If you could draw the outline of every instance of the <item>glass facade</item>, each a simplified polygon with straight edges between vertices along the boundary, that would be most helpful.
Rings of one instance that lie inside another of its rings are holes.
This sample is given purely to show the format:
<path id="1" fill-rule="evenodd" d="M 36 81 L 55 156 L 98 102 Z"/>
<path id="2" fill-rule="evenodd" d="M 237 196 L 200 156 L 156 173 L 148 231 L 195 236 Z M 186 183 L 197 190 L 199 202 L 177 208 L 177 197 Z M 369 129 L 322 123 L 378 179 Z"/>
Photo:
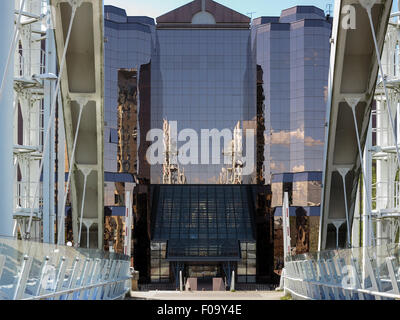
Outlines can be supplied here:
<path id="1" fill-rule="evenodd" d="M 155 53 L 152 59 L 152 90 L 151 127 L 162 129 L 163 119 L 170 121 L 177 121 L 177 130 L 190 129 L 194 130 L 199 138 L 199 149 L 205 142 L 201 136 L 201 129 L 228 129 L 232 132 L 237 123 L 241 120 L 241 127 L 255 129 L 256 105 L 256 66 L 252 59 L 250 41 L 250 29 L 231 30 L 219 29 L 202 29 L 188 28 L 179 30 L 163 29 L 157 29 Z M 183 165 L 188 184 L 216 184 L 225 160 L 223 153 L 223 141 L 221 141 L 219 153 L 212 154 L 212 146 L 209 142 L 209 156 L 208 161 L 204 165 L 199 151 L 198 158 L 198 164 Z M 152 166 L 151 182 L 156 184 L 162 182 L 162 166 Z M 254 177 L 254 172 L 244 178 L 246 184 L 251 182 Z M 178 141 L 178 148 L 186 143 L 187 137 L 182 137 L 185 141 Z M 212 164 L 216 162 L 221 164 Z"/>
<path id="2" fill-rule="evenodd" d="M 143 20 L 133 17 L 127 17 L 125 10 L 120 9 L 112 6 L 105 6 L 105 113 L 104 118 L 105 122 L 104 135 L 104 163 L 106 172 L 122 172 L 118 167 L 119 160 L 118 157 L 118 142 L 115 138 L 115 133 L 121 125 L 121 107 L 126 112 L 138 114 L 141 102 L 136 100 L 137 96 L 135 92 L 137 92 L 138 78 L 137 74 L 140 70 L 142 65 L 149 63 L 151 59 L 151 46 L 152 32 L 154 32 L 154 20 L 149 18 Z M 131 81 L 130 88 L 133 92 L 123 92 L 129 88 L 126 78 L 128 70 L 132 72 L 136 72 L 135 81 Z M 125 104 L 125 100 L 130 100 L 131 103 Z"/>
<path id="3" fill-rule="evenodd" d="M 256 243 L 252 242 L 243 242 L 240 244 L 241 252 L 241 261 L 238 262 L 237 268 L 238 282 L 247 283 L 256 283 L 256 270 L 257 272 L 256 263 Z"/>
<path id="4" fill-rule="evenodd" d="M 272 199 L 271 207 L 281 207 L 283 204 L 283 196 L 284 192 L 289 192 L 289 204 L 292 206 L 307 206 L 318 207 L 320 206 L 322 185 L 322 172 L 303 172 L 301 173 L 294 173 L 276 174 L 272 176 L 272 191 L 274 196 Z"/>
<path id="5" fill-rule="evenodd" d="M 292 248 L 296 247 L 296 252 L 301 253 L 317 249 L 318 230 L 322 184 L 323 152 L 325 137 L 326 108 L 330 50 L 330 42 L 332 19 L 326 16 L 322 10 L 312 6 L 298 6 L 282 11 L 281 17 L 261 17 L 254 20 L 252 27 L 253 51 L 258 65 L 262 72 L 262 83 L 265 99 L 264 138 L 265 142 L 264 157 L 264 179 L 267 184 L 271 184 L 272 194 L 271 205 L 274 209 L 274 247 L 275 269 L 280 269 L 283 261 L 282 232 L 282 205 L 284 192 L 288 192 L 291 220 Z"/>
<path id="6" fill-rule="evenodd" d="M 149 129 L 163 129 L 163 119 L 170 121 L 177 121 L 178 133 L 183 129 L 193 129 L 198 135 L 198 164 L 181 165 L 190 184 L 216 184 L 222 169 L 230 159 L 225 154 L 224 146 L 231 142 L 221 138 L 219 152 L 212 151 L 213 141 L 209 138 L 209 154 L 208 161 L 201 159 L 200 148 L 206 145 L 205 138 L 201 136 L 201 130 L 226 129 L 232 131 L 239 121 L 242 129 L 256 129 L 256 69 L 251 50 L 251 32 L 248 26 L 234 29 L 224 28 L 212 28 L 202 29 L 195 27 L 157 29 L 154 20 L 146 17 L 127 17 L 125 10 L 110 6 L 105 6 L 105 148 L 104 156 L 105 172 L 127 172 L 121 169 L 122 162 L 130 161 L 121 157 L 121 146 L 116 139 L 121 130 L 121 123 L 126 122 L 121 116 L 121 111 L 133 113 L 137 119 L 137 148 L 141 154 L 136 160 L 136 172 L 148 164 L 140 162 L 145 158 L 146 148 L 150 144 L 145 140 Z M 144 104 L 142 91 L 139 100 L 129 104 L 129 110 L 125 102 L 128 98 L 126 75 L 130 72 L 136 72 L 136 89 L 142 76 L 140 72 L 147 63 L 149 66 L 148 89 L 146 126 L 142 123 L 139 115 Z M 145 176 L 154 184 L 162 183 L 162 164 L 150 166 L 150 173 Z M 243 183 L 252 183 L 255 179 L 255 173 L 251 172 L 243 178 Z M 177 145 L 178 148 L 187 142 L 187 137 L 182 137 Z M 255 159 L 255 144 L 249 150 Z M 243 149 L 246 154 L 246 138 L 243 136 Z M 135 156 L 133 151 L 129 157 L 131 162 Z"/>
<path id="7" fill-rule="evenodd" d="M 155 283 L 166 282 L 170 282 L 170 263 L 166 259 L 166 249 L 167 245 L 166 242 L 157 242 L 153 241 L 150 245 L 151 255 L 151 282 Z"/>
<path id="8" fill-rule="evenodd" d="M 288 192 L 289 198 L 290 231 L 291 239 L 291 246 L 296 254 L 318 251 L 318 243 L 321 193 L 322 189 L 322 172 L 317 172 L 286 173 L 272 175 L 271 187 L 273 195 L 271 205 L 274 209 L 274 269 L 282 269 L 283 260 L 283 252 L 282 209 L 284 192 Z"/>
<path id="9" fill-rule="evenodd" d="M 151 60 L 151 41 L 155 26 L 154 20 L 146 17 L 127 17 L 125 10 L 111 6 L 104 6 L 105 20 L 105 82 L 104 86 L 105 92 L 104 119 L 104 160 L 105 182 L 104 192 L 105 206 L 105 249 L 122 252 L 125 220 L 125 192 L 129 190 L 133 193 L 134 183 L 133 175 L 138 174 L 139 168 L 138 152 L 140 145 L 140 109 L 142 105 L 147 106 L 146 102 L 139 98 L 139 79 L 143 69 Z"/>
<path id="10" fill-rule="evenodd" d="M 153 282 L 169 282 L 174 278 L 178 261 L 186 261 L 188 274 L 206 270 L 214 275 L 223 273 L 224 266 L 217 263 L 224 261 L 234 261 L 239 282 L 255 283 L 257 270 L 266 269 L 256 257 L 272 245 L 267 235 L 273 223 L 266 211 L 267 201 L 259 193 L 255 196 L 244 186 L 218 186 L 220 174 L 227 165 L 229 150 L 225 147 L 232 142 L 233 136 L 219 139 L 219 147 L 215 148 L 213 139 L 202 135 L 202 130 L 217 130 L 221 134 L 227 128 L 232 134 L 239 121 L 242 130 L 251 129 L 257 136 L 247 142 L 245 130 L 242 137 L 243 157 L 251 156 L 254 160 L 253 170 L 243 176 L 243 184 L 271 184 L 273 193 L 272 206 L 279 208 L 284 190 L 289 192 L 294 216 L 298 208 L 305 209 L 298 216 L 317 216 L 315 208 L 319 208 L 321 179 L 312 175 L 322 170 L 327 81 L 328 77 L 331 23 L 319 8 L 304 6 L 284 10 L 281 17 L 262 17 L 254 20 L 251 27 L 249 18 L 211 1 L 205 1 L 209 15 L 198 14 L 202 7 L 200 0 L 196 0 L 159 18 L 156 25 L 153 19 L 145 17 L 128 17 L 123 9 L 105 5 L 105 136 L 104 147 L 106 205 L 114 215 L 125 207 L 124 193 L 134 182 L 125 175 L 137 175 L 141 180 L 137 189 L 141 200 L 135 209 L 135 260 L 141 275 Z M 163 120 L 176 123 L 176 146 L 178 150 L 190 140 L 197 139 L 197 154 L 192 162 L 179 164 L 186 177 L 187 185 L 163 187 L 163 164 L 149 165 L 145 153 L 153 142 L 145 140 L 150 129 L 163 131 Z M 299 223 L 304 231 L 307 224 Z"/>
<path id="11" fill-rule="evenodd" d="M 326 18 L 323 11 L 313 6 L 299 6 L 283 11 L 281 17 L 263 17 L 253 20 L 253 47 L 257 63 L 263 69 L 263 82 L 265 98 L 265 139 L 266 143 L 264 171 L 266 183 L 271 183 L 271 174 L 290 173 L 312 171 L 322 171 L 322 165 L 325 128 L 326 93 L 329 68 L 330 42 L 332 20 Z"/>

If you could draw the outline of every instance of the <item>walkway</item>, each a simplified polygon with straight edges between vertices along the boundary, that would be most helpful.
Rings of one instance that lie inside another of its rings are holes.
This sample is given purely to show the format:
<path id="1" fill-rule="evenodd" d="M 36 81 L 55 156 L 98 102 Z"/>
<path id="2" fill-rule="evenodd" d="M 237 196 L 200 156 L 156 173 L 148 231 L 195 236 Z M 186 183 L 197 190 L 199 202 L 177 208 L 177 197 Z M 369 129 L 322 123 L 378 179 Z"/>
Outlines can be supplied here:
<path id="1" fill-rule="evenodd" d="M 195 292 L 164 291 L 163 291 L 131 291 L 131 298 L 127 298 L 130 300 L 280 300 L 284 296 L 284 292 L 270 291 L 248 291 L 226 292 L 199 291 Z"/>

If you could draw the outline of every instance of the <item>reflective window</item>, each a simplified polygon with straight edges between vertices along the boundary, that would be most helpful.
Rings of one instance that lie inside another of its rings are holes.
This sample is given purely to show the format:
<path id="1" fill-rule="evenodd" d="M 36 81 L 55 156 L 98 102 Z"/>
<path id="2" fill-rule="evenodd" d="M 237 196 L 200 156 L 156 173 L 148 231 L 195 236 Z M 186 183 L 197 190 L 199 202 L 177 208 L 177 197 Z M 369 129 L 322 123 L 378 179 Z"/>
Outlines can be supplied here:
<path id="1" fill-rule="evenodd" d="M 264 174 L 266 182 L 270 182 L 271 174 L 290 172 L 322 171 L 323 150 L 325 130 L 325 121 L 330 49 L 329 41 L 331 30 L 331 24 L 322 16 L 317 15 L 312 19 L 320 19 L 321 23 L 311 25 L 303 23 L 297 23 L 289 28 L 275 23 L 268 28 L 264 25 L 254 26 L 253 31 L 257 44 L 254 48 L 257 64 L 263 69 L 263 86 L 265 97 L 265 135 L 267 142 L 264 152 Z M 295 15 L 290 19 L 300 18 Z"/>
<path id="2" fill-rule="evenodd" d="M 162 120 L 177 121 L 178 132 L 184 129 L 192 129 L 197 132 L 199 139 L 199 150 L 205 141 L 201 139 L 201 129 L 229 129 L 232 133 L 236 123 L 240 120 L 242 129 L 244 121 L 248 129 L 255 129 L 256 105 L 256 68 L 249 45 L 250 41 L 250 30 L 157 30 L 157 45 L 152 60 L 152 86 L 151 127 L 162 129 Z M 212 158 L 212 144 L 210 138 L 209 147 L 209 155 L 207 163 L 201 163 L 201 151 L 198 158 L 199 164 L 182 165 L 189 184 L 217 184 L 220 172 L 224 166 L 223 143 L 222 138 L 218 154 Z M 151 166 L 151 182 L 155 184 L 161 183 L 162 166 Z M 253 178 L 254 172 L 244 178 L 245 183 L 250 183 Z M 212 164 L 212 160 L 217 161 L 217 157 L 221 158 L 218 164 Z M 178 148 L 187 142 L 179 141 Z"/>
<path id="3" fill-rule="evenodd" d="M 165 261 L 166 253 L 166 242 L 151 242 L 150 246 L 151 256 L 150 262 L 151 266 L 151 282 L 157 283 L 160 282 L 170 282 L 170 271 L 169 266 L 170 268 L 169 262 Z"/>
<path id="4" fill-rule="evenodd" d="M 240 246 L 241 250 L 242 260 L 237 264 L 237 268 L 238 282 L 249 283 L 256 283 L 256 242 L 242 242 Z"/>

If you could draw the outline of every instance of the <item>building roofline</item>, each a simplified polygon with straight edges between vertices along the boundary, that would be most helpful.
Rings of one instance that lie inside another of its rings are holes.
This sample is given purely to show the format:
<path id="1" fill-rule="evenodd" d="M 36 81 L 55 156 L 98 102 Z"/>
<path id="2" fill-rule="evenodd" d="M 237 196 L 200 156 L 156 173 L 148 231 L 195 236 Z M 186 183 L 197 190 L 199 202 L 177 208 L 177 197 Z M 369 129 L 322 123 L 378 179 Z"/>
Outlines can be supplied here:
<path id="1" fill-rule="evenodd" d="M 324 10 L 314 5 L 296 5 L 289 8 L 283 9 L 281 12 L 281 13 L 280 17 L 284 17 L 289 16 L 294 13 L 291 13 L 285 14 L 285 12 L 289 12 L 289 11 L 294 9 L 295 8 L 310 8 L 317 9 L 317 11 L 321 12 L 324 14 L 320 16 L 323 17 L 325 16 Z M 298 12 L 301 13 L 303 12 Z"/>
<path id="2" fill-rule="evenodd" d="M 164 14 L 156 18 L 157 26 L 163 27 L 167 24 L 181 25 L 182 27 L 185 23 L 187 28 L 193 27 L 192 20 L 195 15 L 200 12 L 206 12 L 212 15 L 215 20 L 214 26 L 222 24 L 239 25 L 247 26 L 249 29 L 251 20 L 248 16 L 242 14 L 219 3 L 212 0 L 195 0 L 186 4 Z"/>

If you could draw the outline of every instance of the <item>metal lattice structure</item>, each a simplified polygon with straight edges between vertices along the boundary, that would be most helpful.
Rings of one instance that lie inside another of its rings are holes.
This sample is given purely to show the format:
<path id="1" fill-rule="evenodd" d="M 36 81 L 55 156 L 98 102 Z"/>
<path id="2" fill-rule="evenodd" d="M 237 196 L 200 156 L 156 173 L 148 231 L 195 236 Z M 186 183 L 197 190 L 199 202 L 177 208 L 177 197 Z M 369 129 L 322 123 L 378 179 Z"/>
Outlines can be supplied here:
<path id="1" fill-rule="evenodd" d="M 14 42 L 12 46 L 14 57 L 14 168 L 14 200 L 13 205 L 14 223 L 13 236 L 54 242 L 55 203 L 54 169 L 55 161 L 55 119 L 50 119 L 50 108 L 52 101 L 57 98 L 52 96 L 54 82 L 56 78 L 56 59 L 54 51 L 54 43 L 53 32 L 51 28 L 51 10 L 47 0 L 15 0 L 15 18 L 16 22 Z M 45 132 L 46 124 L 50 125 L 47 133 Z M 49 142 L 44 142 L 47 137 Z M 48 148 L 43 148 L 46 143 Z"/>
<path id="2" fill-rule="evenodd" d="M 4 41 L 0 56 L 0 71 L 2 75 L 0 97 L 3 114 L 1 127 L 3 138 L 0 147 L 2 154 L 0 165 L 2 185 L 1 196 L 0 251 L 0 300 L 20 299 L 41 300 L 123 299 L 130 288 L 131 274 L 129 256 L 110 253 L 99 250 L 84 249 L 55 245 L 57 233 L 59 244 L 64 244 L 64 227 L 66 200 L 69 189 L 69 178 L 65 189 L 64 152 L 64 130 L 66 130 L 68 157 L 72 182 L 72 202 L 74 241 L 77 247 L 81 244 L 82 224 L 96 223 L 99 236 L 96 246 L 89 242 L 89 231 L 85 234 L 88 246 L 102 248 L 103 234 L 103 110 L 103 28 L 102 1 L 11 0 L 3 2 L 1 14 L 5 27 L 1 31 Z M 82 64 L 90 68 L 90 61 L 95 68 L 82 75 Z M 79 219 L 77 212 L 78 204 L 81 209 Z M 97 173 L 86 179 L 92 171 Z M 56 231 L 56 216 L 59 223 Z M 94 81 L 89 82 L 85 75 Z M 21 240 L 12 239 L 18 236 Z M 12 222 L 15 217 L 14 229 Z"/>
<path id="3" fill-rule="evenodd" d="M 400 36 L 400 21 L 398 17 L 400 13 L 394 13 L 388 27 L 384 49 L 382 57 L 382 62 L 384 74 L 384 79 L 380 78 L 377 85 L 377 89 L 375 93 L 376 107 L 372 114 L 371 125 L 368 135 L 365 157 L 364 168 L 372 182 L 370 207 L 371 209 L 371 223 L 374 228 L 371 228 L 370 236 L 377 246 L 398 243 L 398 239 L 400 216 L 400 201 L 399 164 L 395 145 L 400 133 L 400 54 L 399 50 Z M 395 121 L 396 131 L 394 135 L 390 124 L 391 120 L 387 111 L 389 107 L 392 117 Z M 386 81 L 387 91 L 388 95 L 386 95 L 383 81 Z M 367 210 L 364 206 L 363 210 Z"/>
<path id="4" fill-rule="evenodd" d="M 335 10 L 335 19 L 332 41 L 331 70 L 329 82 L 329 117 L 326 150 L 326 158 L 321 218 L 319 252 L 287 257 L 285 262 L 284 289 L 297 299 L 320 300 L 374 300 L 399 299 L 400 267 L 398 242 L 399 222 L 399 181 L 398 172 L 400 157 L 398 141 L 399 132 L 399 19 L 400 13 L 391 14 L 392 1 L 355 1 L 337 0 Z M 341 23 L 345 14 L 351 11 L 350 7 L 355 10 L 358 27 L 352 30 L 344 28 Z M 362 190 L 362 211 L 360 207 L 360 190 Z M 360 239 L 360 221 L 362 221 L 362 239 Z M 325 250 L 336 246 L 337 250 Z M 349 249 L 339 249 L 348 245 Z M 328 225 L 335 226 L 329 230 Z"/>

